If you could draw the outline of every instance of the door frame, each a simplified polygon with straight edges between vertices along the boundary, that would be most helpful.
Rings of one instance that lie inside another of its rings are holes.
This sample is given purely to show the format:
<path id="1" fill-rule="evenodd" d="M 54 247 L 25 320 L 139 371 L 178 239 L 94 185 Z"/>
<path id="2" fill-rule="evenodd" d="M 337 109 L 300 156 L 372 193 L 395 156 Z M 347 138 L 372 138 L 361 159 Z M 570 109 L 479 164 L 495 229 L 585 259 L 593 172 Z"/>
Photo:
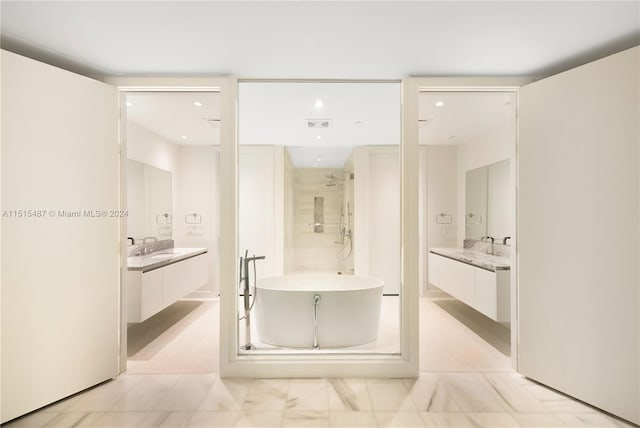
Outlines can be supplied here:
<path id="1" fill-rule="evenodd" d="M 416 139 L 418 132 L 419 94 L 423 92 L 514 92 L 517 100 L 519 88 L 533 81 L 530 77 L 464 77 L 460 78 L 452 77 L 410 77 L 409 82 L 409 94 L 405 101 L 409 104 L 406 108 L 414 113 L 413 125 Z M 518 282 L 517 267 L 518 237 L 516 233 L 518 221 L 517 205 L 518 169 L 518 119 L 516 106 L 516 129 L 514 153 L 515 165 L 511 166 L 511 171 L 515 173 L 514 205 L 513 210 L 515 218 L 511 234 L 517 238 L 513 240 L 513 250 L 510 255 L 511 261 L 510 289 L 511 311 L 511 362 L 513 370 L 518 371 Z M 419 253 L 420 261 L 424 267 L 425 277 L 428 270 L 428 252 L 426 248 L 420 248 Z M 422 239 L 426 246 L 429 231 L 427 222 L 420 218 L 423 234 Z M 428 213 L 427 190 L 425 185 L 423 208 Z M 425 160 L 428 155 L 425 150 Z"/>
<path id="2" fill-rule="evenodd" d="M 120 78 L 107 78 L 103 81 L 118 88 L 119 96 L 119 102 L 120 120 L 119 124 L 120 152 L 120 202 L 122 209 L 127 209 L 127 176 L 126 172 L 127 148 L 126 133 L 127 135 L 125 97 L 128 92 L 215 92 L 220 93 L 220 144 L 221 158 L 230 145 L 229 140 L 235 138 L 235 79 L 230 77 L 198 77 L 192 78 L 170 77 L 124 77 Z M 126 285 L 127 263 L 127 239 L 126 218 L 122 218 L 120 232 L 120 252 L 122 263 L 120 293 L 119 373 L 124 373 L 127 368 L 127 300 Z M 220 223 L 224 224 L 224 207 L 221 203 Z M 221 200 L 224 200 L 222 194 L 227 188 L 222 181 L 220 184 Z M 223 264 L 224 255 L 220 253 L 220 265 Z M 224 228 L 220 228 L 221 235 L 225 232 Z M 221 161 L 220 168 L 225 169 L 224 165 Z"/>
<path id="3" fill-rule="evenodd" d="M 407 120 L 402 120 L 400 153 L 401 165 L 401 210 L 402 274 L 403 294 L 401 298 L 402 314 L 401 351 L 399 355 L 380 354 L 288 355 L 279 354 L 267 355 L 253 355 L 239 354 L 236 303 L 232 297 L 237 287 L 235 256 L 238 252 L 237 245 L 237 140 L 228 140 L 233 145 L 228 148 L 227 156 L 222 156 L 221 161 L 227 168 L 221 171 L 221 182 L 234 185 L 223 189 L 227 204 L 225 214 L 233 214 L 222 218 L 225 235 L 221 235 L 221 251 L 225 258 L 221 267 L 222 276 L 221 287 L 220 377 L 285 378 L 294 377 L 333 377 L 346 375 L 360 377 L 415 377 L 419 374 L 418 339 L 417 235 L 413 232 L 418 223 L 418 211 L 413 192 L 417 187 L 417 140 L 408 137 L 411 133 L 406 127 Z M 405 98 L 407 86 L 404 79 L 375 80 L 353 79 L 241 79 L 237 82 L 302 82 L 325 83 L 385 83 L 396 82 L 401 84 L 401 100 Z M 401 101 L 402 118 L 406 115 L 405 105 Z"/>

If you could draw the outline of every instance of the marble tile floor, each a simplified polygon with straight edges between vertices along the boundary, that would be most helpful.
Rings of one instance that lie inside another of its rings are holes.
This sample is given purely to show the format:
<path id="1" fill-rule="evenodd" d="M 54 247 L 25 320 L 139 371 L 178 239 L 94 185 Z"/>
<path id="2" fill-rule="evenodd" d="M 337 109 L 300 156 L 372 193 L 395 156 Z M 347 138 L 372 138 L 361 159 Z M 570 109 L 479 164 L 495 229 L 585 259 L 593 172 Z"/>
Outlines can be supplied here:
<path id="1" fill-rule="evenodd" d="M 594 409 L 525 379 L 514 373 L 486 373 L 452 372 L 448 373 L 424 373 L 416 379 L 221 379 L 214 373 L 186 374 L 124 375 L 83 393 L 57 403 L 6 425 L 11 428 L 26 427 L 352 427 L 624 427 L 631 426 Z"/>
<path id="2" fill-rule="evenodd" d="M 9 427 L 337 427 L 626 427 L 631 425 L 520 376 L 511 370 L 509 357 L 498 351 L 437 302 L 447 296 L 434 295 L 420 300 L 421 346 L 421 376 L 417 379 L 220 379 L 217 373 L 217 329 L 218 299 L 181 305 L 180 315 L 163 315 L 175 319 L 173 324 L 160 319 L 155 322 L 167 325 L 146 336 L 137 338 L 144 342 L 130 357 L 127 374 L 3 425 Z M 499 331 L 486 333 L 502 337 Z"/>

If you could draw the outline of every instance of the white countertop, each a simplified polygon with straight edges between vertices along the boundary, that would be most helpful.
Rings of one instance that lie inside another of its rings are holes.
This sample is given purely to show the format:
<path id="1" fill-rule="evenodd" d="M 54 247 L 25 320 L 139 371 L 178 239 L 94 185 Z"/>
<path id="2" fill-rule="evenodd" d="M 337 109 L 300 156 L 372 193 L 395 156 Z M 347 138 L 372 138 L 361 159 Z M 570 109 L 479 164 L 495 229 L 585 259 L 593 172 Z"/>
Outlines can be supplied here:
<path id="1" fill-rule="evenodd" d="M 141 271 L 145 272 L 190 258 L 207 252 L 207 248 L 169 248 L 160 250 L 147 255 L 128 257 L 127 260 L 127 269 L 130 271 Z"/>
<path id="2" fill-rule="evenodd" d="M 510 259 L 507 257 L 489 254 L 477 250 L 460 248 L 448 248 L 440 247 L 438 248 L 430 248 L 429 251 L 436 254 L 458 261 L 488 270 L 492 271 L 501 270 L 510 270 Z"/>

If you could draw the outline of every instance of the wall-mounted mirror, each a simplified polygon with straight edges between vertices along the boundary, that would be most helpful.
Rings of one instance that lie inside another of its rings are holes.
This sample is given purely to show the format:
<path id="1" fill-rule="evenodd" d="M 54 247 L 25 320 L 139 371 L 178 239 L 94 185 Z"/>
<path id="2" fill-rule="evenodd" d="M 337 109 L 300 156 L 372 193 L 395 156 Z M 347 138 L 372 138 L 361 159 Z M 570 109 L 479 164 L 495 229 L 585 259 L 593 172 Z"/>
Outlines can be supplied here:
<path id="1" fill-rule="evenodd" d="M 172 179 L 171 172 L 133 160 L 127 159 L 127 202 L 128 206 L 127 235 L 134 238 L 137 244 L 142 242 L 143 237 L 154 237 L 159 240 L 164 239 L 171 239 L 173 218 L 172 213 Z"/>
<path id="2" fill-rule="evenodd" d="M 465 238 L 479 240 L 484 236 L 492 236 L 497 242 L 510 234 L 510 209 L 511 205 L 510 186 L 510 159 L 501 161 L 465 172 Z"/>

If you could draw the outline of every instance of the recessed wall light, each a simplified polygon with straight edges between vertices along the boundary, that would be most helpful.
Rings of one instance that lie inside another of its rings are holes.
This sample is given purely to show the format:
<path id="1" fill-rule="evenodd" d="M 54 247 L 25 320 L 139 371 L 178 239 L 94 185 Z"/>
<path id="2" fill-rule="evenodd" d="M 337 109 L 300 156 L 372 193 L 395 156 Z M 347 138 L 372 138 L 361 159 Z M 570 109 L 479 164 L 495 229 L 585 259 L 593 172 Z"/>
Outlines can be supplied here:
<path id="1" fill-rule="evenodd" d="M 441 107 L 445 104 L 444 101 L 440 101 L 442 100 L 438 101 L 435 104 L 436 107 Z"/>
<path id="2" fill-rule="evenodd" d="M 193 105 L 197 107 L 202 107 L 203 105 L 203 103 L 199 101 L 195 101 L 194 100 Z"/>
<path id="3" fill-rule="evenodd" d="M 318 108 L 322 108 L 323 106 L 323 101 L 319 99 L 315 101 L 315 107 Z"/>

